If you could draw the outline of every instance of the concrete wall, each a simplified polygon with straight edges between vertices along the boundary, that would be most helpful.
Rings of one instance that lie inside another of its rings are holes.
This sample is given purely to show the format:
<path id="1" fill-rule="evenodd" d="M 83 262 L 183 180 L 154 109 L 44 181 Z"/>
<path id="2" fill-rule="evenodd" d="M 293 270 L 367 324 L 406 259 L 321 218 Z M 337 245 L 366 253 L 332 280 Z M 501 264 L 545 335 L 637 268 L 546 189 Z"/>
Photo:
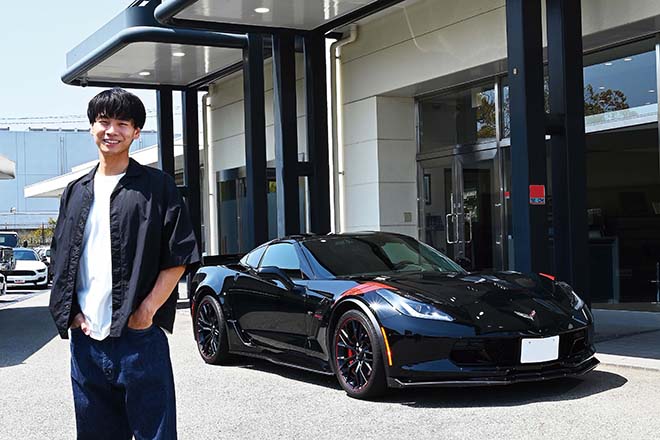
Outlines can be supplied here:
<path id="1" fill-rule="evenodd" d="M 500 61 L 506 58 L 506 39 L 505 0 L 474 0 L 457 2 L 453 0 L 427 0 L 414 3 L 410 6 L 390 8 L 391 13 L 370 21 L 359 29 L 358 41 L 344 47 L 342 51 L 342 74 L 345 80 L 343 101 L 347 103 L 373 96 L 383 95 L 400 88 L 414 85 L 450 74 Z M 634 23 L 655 16 L 656 30 L 660 30 L 660 3 L 656 0 L 636 0 L 632 3 L 615 0 L 582 0 L 583 35 L 588 36 L 611 28 L 629 25 L 634 28 Z M 611 38 L 613 44 L 620 35 L 613 31 Z"/>
<path id="2" fill-rule="evenodd" d="M 380 230 L 404 233 L 413 236 L 417 235 L 417 199 L 415 155 L 416 149 L 414 115 L 414 100 L 410 98 L 382 97 L 373 97 L 345 105 L 344 110 L 344 120 L 347 127 L 344 138 L 345 231 Z"/>

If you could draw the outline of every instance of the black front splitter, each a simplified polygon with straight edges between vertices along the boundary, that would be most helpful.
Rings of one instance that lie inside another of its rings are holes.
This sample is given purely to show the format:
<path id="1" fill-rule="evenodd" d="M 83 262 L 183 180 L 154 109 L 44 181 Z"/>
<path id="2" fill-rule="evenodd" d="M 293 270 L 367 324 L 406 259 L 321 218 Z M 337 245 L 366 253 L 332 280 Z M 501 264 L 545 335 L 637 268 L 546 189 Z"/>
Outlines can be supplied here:
<path id="1" fill-rule="evenodd" d="M 501 376 L 489 376 L 486 374 L 482 377 L 472 377 L 464 379 L 448 379 L 429 381 L 408 381 L 397 378 L 388 378 L 388 386 L 394 388 L 435 387 L 449 387 L 482 386 L 507 385 L 517 383 L 542 381 L 583 375 L 594 369 L 599 363 L 598 359 L 592 356 L 576 366 L 564 367 L 558 367 L 550 369 L 533 371 L 515 371 L 507 373 Z"/>

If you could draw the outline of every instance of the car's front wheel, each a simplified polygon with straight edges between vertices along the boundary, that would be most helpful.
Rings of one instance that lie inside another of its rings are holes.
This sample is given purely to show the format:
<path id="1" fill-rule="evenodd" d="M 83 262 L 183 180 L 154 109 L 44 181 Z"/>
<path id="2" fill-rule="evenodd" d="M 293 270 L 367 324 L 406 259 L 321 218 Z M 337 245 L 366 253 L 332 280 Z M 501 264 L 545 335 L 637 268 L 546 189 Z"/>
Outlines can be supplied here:
<path id="1" fill-rule="evenodd" d="M 386 391 L 386 380 L 380 345 L 378 339 L 378 333 L 370 321 L 362 312 L 355 310 L 349 310 L 341 316 L 335 329 L 333 339 L 333 358 L 335 372 L 341 386 L 350 397 L 362 399 L 374 398 Z"/>
<path id="2" fill-rule="evenodd" d="M 195 337 L 199 353 L 205 362 L 211 364 L 221 364 L 226 363 L 229 359 L 228 345 L 226 328 L 224 316 L 220 305 L 217 299 L 210 295 L 206 295 L 200 301 L 195 311 L 194 323 L 195 329 Z"/>

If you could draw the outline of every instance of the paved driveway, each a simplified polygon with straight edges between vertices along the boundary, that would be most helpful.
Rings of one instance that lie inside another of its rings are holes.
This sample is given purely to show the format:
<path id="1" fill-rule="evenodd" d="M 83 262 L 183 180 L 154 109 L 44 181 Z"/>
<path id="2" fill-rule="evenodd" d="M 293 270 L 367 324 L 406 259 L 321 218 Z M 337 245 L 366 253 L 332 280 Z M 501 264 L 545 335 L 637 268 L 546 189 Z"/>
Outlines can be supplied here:
<path id="1" fill-rule="evenodd" d="M 582 380 L 568 380 L 539 384 L 524 384 L 506 387 L 460 389 L 456 388 L 395 391 L 386 399 L 376 402 L 349 400 L 333 379 L 249 359 L 233 366 L 219 367 L 206 365 L 200 359 L 191 338 L 191 323 L 187 310 L 179 310 L 174 335 L 170 337 L 177 389 L 179 432 L 181 439 L 416 439 L 579 439 L 588 438 L 611 439 L 657 439 L 660 431 L 660 372 L 607 366 L 601 366 Z M 0 306 L 0 439 L 70 439 L 75 437 L 68 373 L 68 343 L 57 338 L 47 310 L 48 293 L 42 293 L 20 302 Z"/>

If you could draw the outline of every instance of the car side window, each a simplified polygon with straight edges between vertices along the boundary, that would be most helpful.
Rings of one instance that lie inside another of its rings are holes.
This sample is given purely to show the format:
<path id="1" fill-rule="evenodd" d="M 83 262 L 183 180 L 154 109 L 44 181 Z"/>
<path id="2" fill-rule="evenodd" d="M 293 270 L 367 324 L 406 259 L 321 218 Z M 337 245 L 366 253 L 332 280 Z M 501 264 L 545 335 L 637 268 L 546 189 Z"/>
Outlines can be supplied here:
<path id="1" fill-rule="evenodd" d="M 259 263 L 260 260 L 266 249 L 266 246 L 262 246 L 254 250 L 245 257 L 247 257 L 245 263 L 250 266 L 254 268 L 258 267 Z"/>
<path id="2" fill-rule="evenodd" d="M 271 266 L 276 266 L 283 270 L 290 276 L 293 278 L 302 278 L 301 265 L 295 249 L 293 245 L 289 243 L 276 243 L 268 247 L 260 263 L 260 267 Z"/>

